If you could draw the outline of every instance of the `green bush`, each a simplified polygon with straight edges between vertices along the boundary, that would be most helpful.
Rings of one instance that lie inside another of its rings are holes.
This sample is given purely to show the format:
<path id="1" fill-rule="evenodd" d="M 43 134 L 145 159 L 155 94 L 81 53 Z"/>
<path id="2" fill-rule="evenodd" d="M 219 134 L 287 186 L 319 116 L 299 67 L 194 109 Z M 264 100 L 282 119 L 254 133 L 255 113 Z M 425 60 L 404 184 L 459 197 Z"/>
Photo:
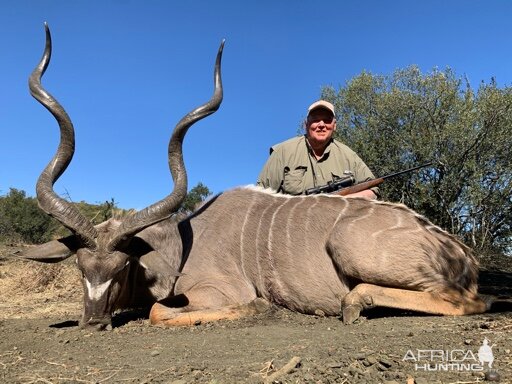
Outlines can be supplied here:
<path id="1" fill-rule="evenodd" d="M 42 211 L 38 206 L 37 199 L 32 197 L 27 197 L 24 191 L 11 188 L 8 194 L 0 197 L 0 242 L 39 244 L 57 238 L 69 235 L 70 231 L 54 219 Z M 74 203 L 83 215 L 96 225 L 113 217 L 120 218 L 127 214 L 130 210 L 119 209 L 113 198 L 101 204 L 89 204 L 85 202 Z M 196 206 L 211 194 L 208 188 L 199 182 L 195 187 L 190 190 L 180 208 L 181 212 L 192 212 Z"/>
<path id="2" fill-rule="evenodd" d="M 51 239 L 53 233 L 59 224 L 40 209 L 35 198 L 26 197 L 25 192 L 12 187 L 7 195 L 0 197 L 0 240 L 7 241 L 34 243 L 39 243 L 47 241 Z"/>

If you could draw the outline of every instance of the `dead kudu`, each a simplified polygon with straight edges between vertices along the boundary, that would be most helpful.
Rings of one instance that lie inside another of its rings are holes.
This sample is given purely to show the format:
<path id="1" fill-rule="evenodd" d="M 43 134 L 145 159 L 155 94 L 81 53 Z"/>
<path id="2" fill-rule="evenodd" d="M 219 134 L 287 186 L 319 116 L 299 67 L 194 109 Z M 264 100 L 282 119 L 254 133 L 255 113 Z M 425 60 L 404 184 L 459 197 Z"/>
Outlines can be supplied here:
<path id="1" fill-rule="evenodd" d="M 403 205 L 327 195 L 289 197 L 253 187 L 237 188 L 218 195 L 190 216 L 179 219 L 175 213 L 186 195 L 187 179 L 182 157 L 182 141 L 189 126 L 218 110 L 223 96 L 220 69 L 223 45 L 218 52 L 214 74 L 215 89 L 211 100 L 186 115 L 176 126 L 169 143 L 169 166 L 174 182 L 174 191 L 162 200 L 122 220 L 111 219 L 95 227 L 72 205 L 54 192 L 53 185 L 71 161 L 74 150 L 74 128 L 64 109 L 40 84 L 50 59 L 51 37 L 46 26 L 46 47 L 41 61 L 29 78 L 31 94 L 54 115 L 60 126 L 61 140 L 56 154 L 44 170 L 37 183 L 37 196 L 41 208 L 71 230 L 74 235 L 31 248 L 22 257 L 44 262 L 58 262 L 76 253 L 78 266 L 83 276 L 84 298 L 82 325 L 103 329 L 110 326 L 112 313 L 117 309 L 152 305 L 150 319 L 153 324 L 171 326 L 223 319 L 234 319 L 263 311 L 272 303 L 306 314 L 312 314 L 319 310 L 328 315 L 342 314 L 345 323 L 354 323 L 362 310 L 374 306 L 398 308 L 435 314 L 461 315 L 485 312 L 488 306 L 477 294 L 477 263 L 470 250 L 454 237 Z"/>

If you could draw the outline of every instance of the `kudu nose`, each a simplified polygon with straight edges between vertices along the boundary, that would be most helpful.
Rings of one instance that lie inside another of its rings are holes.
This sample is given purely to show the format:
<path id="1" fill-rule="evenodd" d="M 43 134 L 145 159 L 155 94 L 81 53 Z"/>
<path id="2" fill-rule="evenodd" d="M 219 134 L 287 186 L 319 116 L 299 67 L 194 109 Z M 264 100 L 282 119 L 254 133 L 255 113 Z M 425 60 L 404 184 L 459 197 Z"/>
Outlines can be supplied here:
<path id="1" fill-rule="evenodd" d="M 111 319 L 109 318 L 90 318 L 89 320 L 83 323 L 82 322 L 81 328 L 86 329 L 93 329 L 99 331 L 108 330 L 112 330 L 112 326 Z"/>

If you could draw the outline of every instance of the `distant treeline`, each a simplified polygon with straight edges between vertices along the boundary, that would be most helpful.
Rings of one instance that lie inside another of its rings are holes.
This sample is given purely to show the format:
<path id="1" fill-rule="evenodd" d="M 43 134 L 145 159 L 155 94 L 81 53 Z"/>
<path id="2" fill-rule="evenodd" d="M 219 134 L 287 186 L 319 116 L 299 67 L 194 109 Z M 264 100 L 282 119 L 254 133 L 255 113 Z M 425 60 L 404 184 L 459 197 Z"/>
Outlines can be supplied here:
<path id="1" fill-rule="evenodd" d="M 25 191 L 12 188 L 7 194 L 0 197 L 0 242 L 6 243 L 16 243 L 39 244 L 71 233 L 57 221 L 46 214 L 39 207 L 35 197 L 27 197 Z M 100 204 L 89 204 L 85 202 L 74 203 L 83 215 L 91 220 L 95 225 L 114 217 L 121 217 L 133 211 L 119 208 L 113 198 Z M 183 213 L 192 211 L 196 205 L 205 199 L 211 194 L 208 188 L 199 182 L 195 187 L 190 190 L 180 209 Z"/>

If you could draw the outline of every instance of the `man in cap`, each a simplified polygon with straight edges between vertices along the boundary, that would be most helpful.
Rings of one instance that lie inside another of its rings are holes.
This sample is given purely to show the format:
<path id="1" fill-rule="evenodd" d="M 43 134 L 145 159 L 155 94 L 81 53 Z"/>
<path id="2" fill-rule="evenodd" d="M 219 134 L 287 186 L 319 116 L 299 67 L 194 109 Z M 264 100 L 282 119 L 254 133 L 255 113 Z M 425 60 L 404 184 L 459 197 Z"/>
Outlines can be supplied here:
<path id="1" fill-rule="evenodd" d="M 319 100 L 311 105 L 308 109 L 308 114 L 304 124 L 306 133 L 302 136 L 293 138 L 273 146 L 270 150 L 270 156 L 264 166 L 258 178 L 257 184 L 263 187 L 273 189 L 278 192 L 295 195 L 303 194 L 307 189 L 325 185 L 351 172 L 357 184 L 374 178 L 373 174 L 357 154 L 348 147 L 332 137 L 336 127 L 335 110 L 332 104 L 324 100 Z M 346 197 L 363 197 L 369 199 L 377 199 L 378 187 L 349 195 Z"/>

